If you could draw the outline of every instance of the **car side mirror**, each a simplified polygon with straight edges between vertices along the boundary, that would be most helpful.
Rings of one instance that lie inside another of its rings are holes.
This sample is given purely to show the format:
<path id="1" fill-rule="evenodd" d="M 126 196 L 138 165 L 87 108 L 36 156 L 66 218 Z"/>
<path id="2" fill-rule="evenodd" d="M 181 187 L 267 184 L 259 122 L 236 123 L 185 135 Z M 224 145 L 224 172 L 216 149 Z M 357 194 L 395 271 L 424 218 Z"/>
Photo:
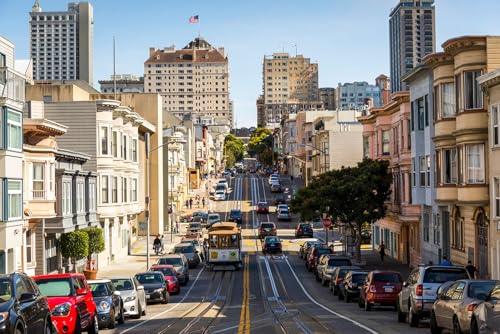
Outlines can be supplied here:
<path id="1" fill-rule="evenodd" d="M 137 285 L 137 290 L 144 290 L 144 286 L 140 285 L 138 287 Z"/>
<path id="2" fill-rule="evenodd" d="M 402 284 L 403 287 L 407 287 L 408 286 L 408 282 L 406 281 L 405 280 Z"/>
<path id="3" fill-rule="evenodd" d="M 87 294 L 88 291 L 86 290 L 88 289 L 80 288 L 76 290 L 76 294 L 79 295 L 83 295 Z"/>
<path id="4" fill-rule="evenodd" d="M 120 296 L 121 295 L 120 291 L 115 290 L 113 293 L 115 296 Z"/>
<path id="5" fill-rule="evenodd" d="M 22 303 L 30 302 L 35 300 L 37 296 L 35 293 L 31 293 L 27 292 L 29 293 L 23 293 L 19 298 L 19 302 Z"/>

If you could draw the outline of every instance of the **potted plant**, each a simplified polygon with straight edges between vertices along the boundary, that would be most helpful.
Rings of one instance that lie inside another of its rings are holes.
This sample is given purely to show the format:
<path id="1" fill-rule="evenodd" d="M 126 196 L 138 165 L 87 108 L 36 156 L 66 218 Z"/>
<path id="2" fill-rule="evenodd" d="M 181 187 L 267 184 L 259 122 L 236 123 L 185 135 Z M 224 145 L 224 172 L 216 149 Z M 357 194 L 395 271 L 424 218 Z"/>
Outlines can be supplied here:
<path id="1" fill-rule="evenodd" d="M 70 259 L 73 265 L 73 271 L 76 272 L 76 261 L 88 255 L 89 247 L 89 239 L 87 233 L 79 230 L 74 231 L 62 234 L 60 240 L 61 252 L 64 257 Z"/>
<path id="2" fill-rule="evenodd" d="M 102 229 L 97 227 L 92 227 L 94 228 L 89 228 L 84 230 L 88 236 L 88 252 L 87 267 L 84 273 L 87 279 L 95 279 L 97 275 L 97 269 L 95 265 L 95 261 L 93 258 L 93 254 L 97 254 L 105 250 L 105 244 Z"/>

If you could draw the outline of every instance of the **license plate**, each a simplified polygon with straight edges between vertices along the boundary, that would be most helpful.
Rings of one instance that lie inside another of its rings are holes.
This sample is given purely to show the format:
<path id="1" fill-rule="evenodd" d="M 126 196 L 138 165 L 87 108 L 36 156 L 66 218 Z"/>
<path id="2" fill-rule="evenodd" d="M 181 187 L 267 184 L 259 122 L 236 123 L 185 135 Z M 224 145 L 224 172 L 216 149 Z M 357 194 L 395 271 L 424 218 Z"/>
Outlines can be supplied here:
<path id="1" fill-rule="evenodd" d="M 275 247 L 277 245 L 274 244 L 270 244 L 270 247 Z"/>
<path id="2" fill-rule="evenodd" d="M 387 293 L 392 293 L 393 292 L 393 288 L 391 287 L 384 287 L 384 291 Z"/>
<path id="3" fill-rule="evenodd" d="M 150 295 L 146 295 L 146 299 L 150 299 Z"/>

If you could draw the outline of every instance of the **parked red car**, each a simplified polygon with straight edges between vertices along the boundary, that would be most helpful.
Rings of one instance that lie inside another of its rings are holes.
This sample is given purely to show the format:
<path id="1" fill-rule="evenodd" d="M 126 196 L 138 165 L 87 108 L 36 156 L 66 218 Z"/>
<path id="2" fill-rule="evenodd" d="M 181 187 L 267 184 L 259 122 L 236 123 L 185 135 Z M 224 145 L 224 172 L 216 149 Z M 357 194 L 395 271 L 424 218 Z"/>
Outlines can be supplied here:
<path id="1" fill-rule="evenodd" d="M 49 306 L 52 313 L 52 320 L 59 333 L 64 334 L 80 333 L 82 331 L 87 331 L 92 334 L 98 334 L 98 321 L 96 311 L 96 306 L 93 299 L 92 294 L 84 275 L 77 273 L 67 273 L 65 274 L 57 274 L 34 276 L 33 278 L 42 294 L 48 297 Z"/>
<path id="2" fill-rule="evenodd" d="M 333 254 L 333 252 L 331 248 L 326 247 L 326 245 L 320 244 L 312 246 L 311 250 L 306 260 L 306 267 L 311 273 L 311 271 L 315 271 L 317 265 L 318 259 L 321 255 L 328 254 Z"/>
<path id="3" fill-rule="evenodd" d="M 165 279 L 168 283 L 168 290 L 169 294 L 179 294 L 180 292 L 180 282 L 178 278 L 177 277 L 177 273 L 175 268 L 171 265 L 153 265 L 150 269 L 150 271 L 158 271 L 162 272 Z"/>
<path id="4" fill-rule="evenodd" d="M 403 279 L 400 273 L 395 271 L 371 271 L 367 276 L 360 292 L 360 297 L 358 301 L 359 308 L 364 307 L 366 311 L 370 311 L 372 306 L 391 306 L 396 307 L 398 295 L 402 288 Z"/>
<path id="5" fill-rule="evenodd" d="M 269 212 L 269 206 L 267 202 L 259 202 L 257 205 L 257 213 L 262 214 L 268 214 Z"/>

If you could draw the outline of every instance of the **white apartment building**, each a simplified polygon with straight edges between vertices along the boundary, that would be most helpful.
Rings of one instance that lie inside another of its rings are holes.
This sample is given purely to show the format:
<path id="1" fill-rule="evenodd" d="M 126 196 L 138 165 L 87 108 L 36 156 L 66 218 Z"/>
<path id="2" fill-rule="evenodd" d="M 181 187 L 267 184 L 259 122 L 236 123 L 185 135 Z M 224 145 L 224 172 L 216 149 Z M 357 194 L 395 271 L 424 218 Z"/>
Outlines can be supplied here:
<path id="1" fill-rule="evenodd" d="M 0 176 L 1 180 L 0 189 L 0 218 L 1 222 L 0 227 L 0 273 L 8 273 L 22 268 L 23 222 L 23 112 L 23 107 L 25 100 L 25 90 L 26 80 L 25 76 L 15 70 L 14 45 L 0 35 L 0 120 L 1 124 L 0 131 Z"/>
<path id="2" fill-rule="evenodd" d="M 83 80 L 92 85 L 93 81 L 93 7 L 89 2 L 68 3 L 68 11 L 61 11 L 43 12 L 38 0 L 36 0 L 30 13 L 30 55 L 33 60 L 33 76 L 35 80 Z"/>
<path id="3" fill-rule="evenodd" d="M 162 49 L 150 48 L 149 56 L 144 65 L 144 92 L 159 93 L 163 98 L 163 112 L 170 112 L 182 119 L 185 114 L 193 114 L 193 119 L 199 116 L 207 116 L 224 119 L 229 119 L 231 124 L 233 119 L 229 93 L 229 68 L 228 59 L 222 46 L 216 49 L 201 37 L 197 37 L 182 49 L 177 49 L 173 46 Z"/>

